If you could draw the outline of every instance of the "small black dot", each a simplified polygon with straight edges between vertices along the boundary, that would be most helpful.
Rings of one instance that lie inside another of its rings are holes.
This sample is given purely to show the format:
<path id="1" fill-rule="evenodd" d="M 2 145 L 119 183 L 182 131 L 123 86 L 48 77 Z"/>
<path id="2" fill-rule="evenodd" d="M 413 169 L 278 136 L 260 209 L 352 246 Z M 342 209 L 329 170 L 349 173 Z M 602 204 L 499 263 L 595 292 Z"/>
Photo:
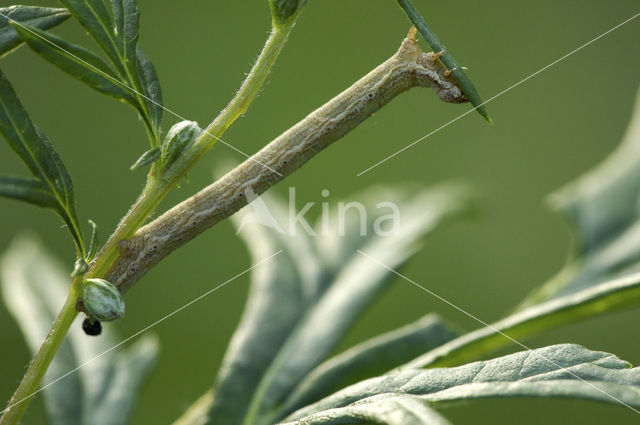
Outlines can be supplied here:
<path id="1" fill-rule="evenodd" d="M 82 324 L 82 328 L 85 333 L 86 334 L 92 336 L 97 336 L 101 334 L 102 328 L 100 321 L 96 320 L 92 322 L 89 318 L 85 318 Z"/>

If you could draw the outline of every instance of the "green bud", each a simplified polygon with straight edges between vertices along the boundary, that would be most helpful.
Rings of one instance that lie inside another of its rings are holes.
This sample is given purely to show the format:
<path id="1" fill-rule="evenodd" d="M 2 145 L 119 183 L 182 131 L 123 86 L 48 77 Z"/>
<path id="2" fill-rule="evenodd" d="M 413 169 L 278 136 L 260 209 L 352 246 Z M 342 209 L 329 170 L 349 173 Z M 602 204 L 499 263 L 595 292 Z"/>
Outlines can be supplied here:
<path id="1" fill-rule="evenodd" d="M 86 263 L 84 259 L 77 259 L 74 265 L 74 269 L 71 274 L 71 277 L 82 275 L 88 271 L 89 267 L 87 263 Z"/>
<path id="2" fill-rule="evenodd" d="M 269 0 L 271 8 L 272 17 L 275 24 L 279 25 L 284 24 L 289 24 L 290 20 L 295 18 L 297 14 L 304 6 L 308 0 Z"/>
<path id="3" fill-rule="evenodd" d="M 164 170 L 175 161 L 191 141 L 195 140 L 202 132 L 197 123 L 193 121 L 183 121 L 173 125 L 168 132 L 162 145 L 162 150 L 161 159 Z"/>
<path id="4" fill-rule="evenodd" d="M 101 321 L 113 321 L 122 318 L 125 313 L 125 306 L 123 296 L 116 287 L 108 281 L 101 279 L 87 279 L 84 283 L 82 297 L 83 303 L 86 308 L 88 313 L 94 318 Z"/>

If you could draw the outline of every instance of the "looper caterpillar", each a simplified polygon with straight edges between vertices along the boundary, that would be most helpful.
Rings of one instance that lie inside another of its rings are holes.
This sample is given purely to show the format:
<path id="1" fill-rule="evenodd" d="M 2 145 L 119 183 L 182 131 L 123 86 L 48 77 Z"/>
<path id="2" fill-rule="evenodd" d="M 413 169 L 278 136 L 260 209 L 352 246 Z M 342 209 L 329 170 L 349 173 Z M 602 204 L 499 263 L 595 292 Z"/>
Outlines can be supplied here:
<path id="1" fill-rule="evenodd" d="M 398 95 L 414 87 L 431 87 L 442 101 L 453 103 L 462 103 L 467 101 L 451 74 L 440 61 L 438 53 L 424 53 L 417 44 L 415 36 L 416 30 L 412 27 L 396 53 L 382 64 L 278 137 L 253 156 L 212 184 L 169 210 L 155 220 L 141 228 L 129 241 L 120 241 L 121 254 L 110 268 L 105 278 L 114 283 L 122 293 L 134 284 L 149 269 L 172 251 L 223 219 L 231 215 L 247 204 L 244 193 L 249 189 L 259 195 L 307 162 L 310 158 L 347 133 Z"/>

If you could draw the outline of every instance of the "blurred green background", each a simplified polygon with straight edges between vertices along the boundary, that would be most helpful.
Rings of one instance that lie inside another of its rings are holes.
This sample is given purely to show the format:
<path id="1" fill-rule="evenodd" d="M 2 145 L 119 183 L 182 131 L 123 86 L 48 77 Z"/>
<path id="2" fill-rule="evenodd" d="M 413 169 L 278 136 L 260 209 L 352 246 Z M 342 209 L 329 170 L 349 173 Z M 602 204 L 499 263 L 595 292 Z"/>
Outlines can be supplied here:
<path id="1" fill-rule="evenodd" d="M 490 127 L 474 112 L 360 177 L 355 174 L 468 110 L 469 106 L 442 104 L 431 91 L 416 89 L 404 94 L 273 190 L 284 195 L 288 186 L 296 186 L 298 204 L 322 201 L 321 190 L 331 191 L 330 202 L 376 184 L 432 183 L 452 179 L 471 182 L 481 198 L 480 215 L 439 229 L 405 270 L 406 275 L 486 321 L 495 320 L 561 267 L 571 248 L 570 230 L 561 217 L 547 210 L 543 197 L 599 162 L 617 145 L 624 131 L 640 79 L 639 18 L 487 104 L 496 125 Z M 223 138 L 248 154 L 255 151 L 392 54 L 409 28 L 408 21 L 393 0 L 311 0 L 303 13 L 266 86 L 250 110 Z M 146 148 L 144 131 L 132 109 L 93 92 L 23 48 L 0 62 L 33 119 L 54 143 L 74 178 L 79 216 L 97 221 L 104 241 L 142 187 L 145 173 L 127 169 Z M 457 60 L 468 67 L 470 75 L 485 100 L 637 13 L 638 0 L 598 1 L 414 1 Z M 155 64 L 162 82 L 165 106 L 205 126 L 230 99 L 261 48 L 271 24 L 266 0 L 208 1 L 141 0 L 141 44 Z M 134 424 L 169 423 L 212 383 L 227 342 L 242 311 L 249 278 L 244 276 L 154 328 L 162 344 L 160 361 L 142 395 L 134 417 Z M 162 262 L 127 294 L 127 319 L 113 324 L 125 338 L 249 267 L 248 253 L 227 221 L 215 227 Z M 478 402 L 443 412 L 454 422 L 504 424 L 556 424 L 637 424 L 637 416 L 627 409 L 584 402 L 515 400 Z M 398 281 L 368 311 L 339 349 L 434 311 L 470 330 L 479 324 L 404 281 Z M 609 351 L 640 365 L 639 313 L 637 309 L 548 332 L 527 342 L 533 347 L 562 342 L 580 343 L 592 349 Z M 71 267 L 73 250 L 70 238 L 53 214 L 16 202 L 0 199 L 0 250 L 4 250 L 15 235 L 28 229 L 40 235 L 46 246 Z M 26 367 L 29 355 L 14 321 L 0 305 L 0 400 L 8 400 Z M 170 206 L 211 182 L 214 168 L 225 159 L 243 160 L 240 155 L 219 143 L 163 205 Z M 16 156 L 0 142 L 0 172 L 27 175 Z M 92 45 L 75 21 L 70 20 L 53 31 L 69 39 Z M 43 424 L 41 400 L 34 400 L 23 423 Z M 24 4 L 56 6 L 56 2 L 43 0 Z M 165 113 L 165 130 L 177 120 Z M 318 203 L 308 216 L 321 212 Z"/>

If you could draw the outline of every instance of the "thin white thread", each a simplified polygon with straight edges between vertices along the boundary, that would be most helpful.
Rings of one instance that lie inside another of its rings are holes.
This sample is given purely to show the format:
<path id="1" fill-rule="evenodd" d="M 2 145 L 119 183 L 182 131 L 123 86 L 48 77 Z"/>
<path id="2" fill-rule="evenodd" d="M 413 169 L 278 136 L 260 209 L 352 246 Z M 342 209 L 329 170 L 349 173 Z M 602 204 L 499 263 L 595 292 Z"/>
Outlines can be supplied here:
<path id="1" fill-rule="evenodd" d="M 361 172 L 356 175 L 358 177 L 364 174 L 420 142 L 474 111 L 484 105 L 501 96 L 512 89 L 518 86 L 570 56 L 586 47 L 603 37 L 638 17 L 640 13 L 638 13 L 591 40 L 535 72 L 493 96 L 487 100 L 450 121 L 399 150 Z"/>
<path id="2" fill-rule="evenodd" d="M 0 416 L 17 405 L 30 398 L 52 385 L 82 368 L 127 342 L 143 333 L 172 316 L 226 285 L 232 281 L 245 274 L 261 264 L 269 260 L 282 252 L 282 250 L 280 250 L 275 253 L 253 265 L 247 269 L 228 280 L 206 292 L 177 309 L 118 343 L 100 354 L 85 362 L 79 366 L 61 376 L 27 396 L 16 402 L 10 405 L 4 410 L 0 412 Z"/>
<path id="3" fill-rule="evenodd" d="M 483 325 L 530 352 L 534 352 L 531 348 L 504 333 L 495 327 L 489 324 L 437 294 L 384 264 L 382 262 L 358 249 L 357 252 L 385 268 L 394 274 L 404 279 L 424 291 L 442 301 Z M 561 366 L 546 357 L 542 356 L 542 358 L 561 370 L 569 374 L 599 391 L 613 400 L 628 408 L 636 413 L 640 414 L 640 412 L 634 408 L 590 382 L 585 380 L 568 369 Z"/>
<path id="4" fill-rule="evenodd" d="M 124 87 L 134 93 L 142 97 L 176 117 L 184 121 L 188 120 L 187 119 L 150 98 L 134 89 L 125 83 L 83 60 L 55 43 L 41 36 L 25 26 L 9 17 L 4 14 L 0 13 L 0 16 L 18 25 L 29 32 L 48 43 L 101 74 L 110 80 Z M 255 162 L 282 177 L 280 173 L 268 166 L 256 160 L 251 156 L 242 151 L 218 137 L 212 134 L 205 129 L 203 132 L 249 159 Z"/>

